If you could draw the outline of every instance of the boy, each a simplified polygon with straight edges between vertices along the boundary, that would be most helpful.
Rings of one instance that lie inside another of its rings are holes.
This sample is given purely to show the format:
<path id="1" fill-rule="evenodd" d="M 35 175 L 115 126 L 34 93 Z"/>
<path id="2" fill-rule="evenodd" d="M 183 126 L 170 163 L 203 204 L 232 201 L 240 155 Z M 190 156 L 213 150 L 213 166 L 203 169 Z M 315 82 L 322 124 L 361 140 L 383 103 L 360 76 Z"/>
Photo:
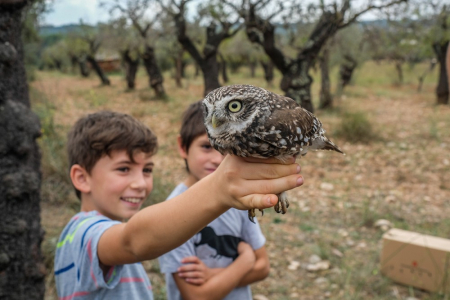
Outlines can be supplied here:
<path id="1" fill-rule="evenodd" d="M 230 209 L 216 219 L 181 246 L 167 253 L 159 258 L 161 272 L 165 274 L 168 300 L 195 299 L 224 299 L 251 300 L 252 296 L 249 284 L 266 278 L 269 272 L 269 262 L 265 247 L 265 239 L 256 220 L 254 225 L 249 219 L 247 212 L 234 209 Z M 185 161 L 188 175 L 184 182 L 179 184 L 167 199 L 170 199 L 181 194 L 200 180 L 215 171 L 223 161 L 223 156 L 210 145 L 203 122 L 203 110 L 200 102 L 196 102 L 188 107 L 183 116 L 181 129 L 178 138 L 178 149 L 181 156 Z M 211 197 L 215 197 L 215 192 Z"/>
<path id="2" fill-rule="evenodd" d="M 139 211 L 143 202 L 150 193 L 153 186 L 152 170 L 154 166 L 152 156 L 156 153 L 157 141 L 153 133 L 145 126 L 130 116 L 113 112 L 99 112 L 84 117 L 77 121 L 68 136 L 68 152 L 70 163 L 70 177 L 81 203 L 81 211 L 72 218 L 63 231 L 58 243 L 55 258 L 55 280 L 60 299 L 153 299 L 150 283 L 140 261 L 153 259 L 180 245 L 206 225 L 231 207 L 242 209 L 272 207 L 277 201 L 275 194 L 302 184 L 303 180 L 299 174 L 299 166 L 293 163 L 281 165 L 272 160 L 268 161 L 271 165 L 256 160 L 246 161 L 233 156 L 226 157 L 220 167 L 210 176 L 192 186 L 190 190 L 172 200 L 151 206 Z"/>

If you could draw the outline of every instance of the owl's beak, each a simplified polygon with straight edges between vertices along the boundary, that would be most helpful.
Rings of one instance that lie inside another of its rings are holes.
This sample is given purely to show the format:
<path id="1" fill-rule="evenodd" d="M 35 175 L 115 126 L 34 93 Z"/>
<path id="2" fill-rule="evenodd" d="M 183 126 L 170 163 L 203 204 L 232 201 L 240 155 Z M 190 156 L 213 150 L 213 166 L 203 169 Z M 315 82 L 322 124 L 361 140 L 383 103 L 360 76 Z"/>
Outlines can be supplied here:
<path id="1" fill-rule="evenodd" d="M 214 129 L 218 127 L 223 124 L 223 120 L 222 122 L 219 118 L 217 118 L 215 114 L 213 114 L 212 119 L 212 125 Z"/>

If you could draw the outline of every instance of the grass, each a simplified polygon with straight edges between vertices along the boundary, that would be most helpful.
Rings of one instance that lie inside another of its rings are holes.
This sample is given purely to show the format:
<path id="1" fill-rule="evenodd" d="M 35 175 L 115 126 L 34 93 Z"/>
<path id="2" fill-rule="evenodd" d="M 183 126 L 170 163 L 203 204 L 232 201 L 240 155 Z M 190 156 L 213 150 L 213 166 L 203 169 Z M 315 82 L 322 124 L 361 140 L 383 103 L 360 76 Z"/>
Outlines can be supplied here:
<path id="1" fill-rule="evenodd" d="M 291 204 L 286 215 L 278 215 L 271 208 L 257 218 L 267 239 L 266 246 L 271 264 L 271 273 L 267 279 L 252 285 L 253 295 L 261 294 L 272 300 L 291 299 L 405 299 L 411 295 L 419 299 L 447 299 L 447 295 L 437 295 L 396 284 L 379 273 L 380 240 L 383 232 L 373 225 L 379 219 L 387 219 L 396 227 L 448 238 L 450 234 L 450 187 L 449 136 L 446 132 L 450 126 L 450 108 L 446 106 L 435 107 L 434 90 L 437 72 L 426 77 L 422 94 L 417 94 L 416 76 L 423 64 L 412 70 L 405 68 L 405 85 L 394 86 L 394 65 L 369 63 L 357 70 L 352 85 L 348 86 L 340 99 L 335 99 L 334 109 L 315 112 L 323 123 L 329 138 L 345 152 L 346 156 L 328 152 L 310 153 L 299 160 L 305 180 L 305 185 L 288 193 Z M 110 76 L 111 86 L 101 87 L 96 77 L 85 78 L 54 72 L 35 72 L 36 80 L 32 82 L 30 91 L 33 109 L 40 117 L 43 133 L 39 141 L 42 152 L 42 208 L 41 217 L 46 233 L 42 246 L 46 265 L 48 269 L 46 300 L 55 299 L 54 281 L 51 273 L 56 240 L 68 219 L 80 208 L 66 174 L 65 135 L 72 124 L 83 114 L 103 109 L 108 109 L 129 113 L 149 126 L 158 135 L 159 149 L 155 157 L 154 189 L 146 205 L 150 205 L 164 200 L 176 184 L 185 177 L 184 164 L 177 154 L 176 143 L 181 114 L 189 104 L 203 98 L 202 76 L 194 78 L 192 69 L 188 69 L 188 78 L 183 81 L 184 89 L 177 88 L 174 81 L 166 73 L 164 86 L 169 98 L 164 101 L 154 99 L 144 71 L 138 72 L 136 91 L 127 91 L 123 78 L 117 74 Z M 255 78 L 249 78 L 249 70 L 241 69 L 240 73 L 230 74 L 230 84 L 243 83 L 265 87 L 276 93 L 282 93 L 278 85 L 280 75 L 277 71 L 273 88 L 267 88 L 259 68 Z M 155 299 L 165 299 L 164 277 L 159 273 L 158 261 L 148 261 L 143 264 L 151 278 Z M 298 261 L 304 267 L 313 253 L 331 262 L 331 268 L 314 274 L 301 267 L 294 271 L 287 269 L 291 261 Z M 317 104 L 320 80 L 318 74 L 313 73 L 314 81 L 312 88 L 313 100 Z M 322 277 L 328 281 L 328 285 L 320 286 L 315 281 Z M 323 183 L 333 184 L 324 188 Z"/>

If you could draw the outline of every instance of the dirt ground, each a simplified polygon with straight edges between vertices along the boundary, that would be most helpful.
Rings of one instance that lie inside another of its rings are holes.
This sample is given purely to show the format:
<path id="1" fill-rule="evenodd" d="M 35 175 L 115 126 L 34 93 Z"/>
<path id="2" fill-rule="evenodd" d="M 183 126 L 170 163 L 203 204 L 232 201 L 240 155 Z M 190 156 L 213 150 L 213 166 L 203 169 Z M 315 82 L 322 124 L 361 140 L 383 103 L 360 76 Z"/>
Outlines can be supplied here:
<path id="1" fill-rule="evenodd" d="M 443 237 L 450 239 L 450 106 L 435 106 L 433 76 L 425 83 L 422 93 L 417 93 L 416 69 L 406 71 L 406 83 L 400 86 L 391 84 L 394 66 L 369 64 L 357 71 L 353 85 L 348 87 L 343 96 L 335 101 L 335 109 L 315 113 L 323 123 L 328 135 L 346 154 L 323 152 L 311 153 L 300 159 L 305 185 L 288 193 L 292 205 L 285 216 L 268 209 L 265 215 L 258 218 L 267 240 L 266 246 L 270 257 L 271 271 L 267 280 L 251 285 L 255 299 L 406 299 L 410 297 L 418 299 L 447 299 L 448 295 L 433 294 L 393 283 L 380 274 L 379 264 L 382 230 L 374 225 L 377 220 L 386 219 L 395 227 Z M 147 86 L 147 80 L 143 73 L 138 76 L 137 91 L 125 92 L 125 83 L 120 75 L 111 76 L 112 87 L 102 87 L 93 75 L 89 78 L 41 71 L 32 85 L 32 101 L 42 117 L 51 118 L 52 122 L 43 121 L 44 137 L 49 123 L 62 141 L 69 127 L 79 117 L 87 113 L 105 109 L 129 113 L 144 122 L 156 132 L 160 146 L 155 158 L 157 179 L 155 194 L 150 196 L 150 201 L 162 201 L 174 185 L 184 178 L 184 165 L 175 148 L 181 113 L 191 103 L 202 98 L 202 79 L 191 77 L 183 81 L 184 88 L 176 88 L 170 74 L 166 74 L 165 88 L 169 96 L 168 100 L 155 100 Z M 64 156 L 56 152 L 51 155 L 44 153 L 43 171 L 44 175 L 41 218 L 46 234 L 43 249 L 49 269 L 46 299 L 56 299 L 52 274 L 52 257 L 57 238 L 65 224 L 77 209 L 77 200 L 60 181 L 64 181 Z M 371 123 L 376 135 L 369 144 L 352 143 L 336 136 L 344 112 L 360 112 L 365 114 Z M 164 282 L 156 260 L 144 263 L 151 279 L 156 299 L 164 299 Z M 242 83 L 258 85 L 279 93 L 277 76 L 274 87 L 268 87 L 261 77 L 249 78 L 246 70 L 231 77 L 229 84 Z M 307 270 L 314 261 L 321 261 L 325 267 L 318 271 Z M 317 99 L 318 83 L 313 86 L 313 95 Z M 49 151 L 43 144 L 43 152 Z"/>

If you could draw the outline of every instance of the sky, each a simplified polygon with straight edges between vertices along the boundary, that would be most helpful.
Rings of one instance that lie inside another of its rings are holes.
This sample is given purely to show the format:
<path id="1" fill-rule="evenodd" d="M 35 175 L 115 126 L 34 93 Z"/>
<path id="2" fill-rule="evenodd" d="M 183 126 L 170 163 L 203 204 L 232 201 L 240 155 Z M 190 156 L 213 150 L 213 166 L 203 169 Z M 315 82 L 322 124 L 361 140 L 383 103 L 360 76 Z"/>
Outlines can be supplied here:
<path id="1" fill-rule="evenodd" d="M 44 18 L 44 24 L 58 26 L 70 24 L 78 24 L 81 18 L 84 23 L 95 25 L 99 22 L 106 22 L 109 18 L 109 14 L 105 8 L 99 8 L 99 0 L 55 0 L 51 6 L 52 10 L 51 12 L 46 14 Z"/>
<path id="2" fill-rule="evenodd" d="M 84 23 L 94 25 L 100 22 L 105 22 L 109 20 L 109 14 L 106 8 L 100 8 L 99 4 L 101 0 L 54 0 L 52 6 L 52 11 L 46 14 L 44 18 L 44 24 L 49 25 L 58 26 L 70 24 L 78 24 L 81 18 Z M 369 15 L 365 15 L 363 19 L 369 18 L 373 20 L 374 16 L 370 17 L 370 12 Z M 201 0 L 191 2 L 196 6 Z M 368 0 L 356 0 L 355 3 L 367 1 Z"/>

